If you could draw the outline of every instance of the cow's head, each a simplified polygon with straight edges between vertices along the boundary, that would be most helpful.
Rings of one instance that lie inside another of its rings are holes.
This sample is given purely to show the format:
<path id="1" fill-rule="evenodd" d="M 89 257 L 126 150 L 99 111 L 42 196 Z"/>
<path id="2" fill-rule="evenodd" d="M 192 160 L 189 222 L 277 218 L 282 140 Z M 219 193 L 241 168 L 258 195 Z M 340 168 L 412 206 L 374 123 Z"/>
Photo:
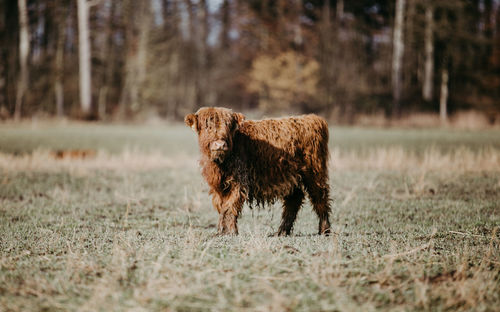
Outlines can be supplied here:
<path id="1" fill-rule="evenodd" d="M 192 128 L 198 135 L 199 143 L 201 152 L 208 156 L 210 160 L 219 164 L 223 163 L 226 158 L 230 154 L 233 147 L 233 137 L 240 124 L 245 118 L 243 114 L 239 113 L 234 113 L 231 109 L 210 107 L 208 108 L 201 108 L 194 114 L 188 114 L 185 118 L 186 125 Z"/>

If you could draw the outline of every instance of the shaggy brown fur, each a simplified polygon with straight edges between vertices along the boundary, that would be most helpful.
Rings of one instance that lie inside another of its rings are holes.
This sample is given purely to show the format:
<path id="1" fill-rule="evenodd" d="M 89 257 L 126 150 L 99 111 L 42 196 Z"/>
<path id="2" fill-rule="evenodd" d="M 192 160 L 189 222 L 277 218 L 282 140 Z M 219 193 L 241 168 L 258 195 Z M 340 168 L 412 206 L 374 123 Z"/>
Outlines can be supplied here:
<path id="1" fill-rule="evenodd" d="M 245 120 L 243 115 L 224 108 L 201 108 L 194 114 L 190 114 L 185 117 L 185 123 L 197 132 L 201 156 L 202 174 L 209 185 L 213 204 L 220 214 L 218 227 L 219 233 L 237 234 L 237 219 L 245 202 L 261 204 L 272 203 L 276 200 L 283 200 L 282 220 L 277 235 L 289 235 L 299 210 L 307 193 L 319 218 L 319 234 L 326 234 L 330 233 L 329 212 L 330 214 L 328 175 L 328 128 L 325 120 L 313 114 L 295 117 L 259 120 Z"/>

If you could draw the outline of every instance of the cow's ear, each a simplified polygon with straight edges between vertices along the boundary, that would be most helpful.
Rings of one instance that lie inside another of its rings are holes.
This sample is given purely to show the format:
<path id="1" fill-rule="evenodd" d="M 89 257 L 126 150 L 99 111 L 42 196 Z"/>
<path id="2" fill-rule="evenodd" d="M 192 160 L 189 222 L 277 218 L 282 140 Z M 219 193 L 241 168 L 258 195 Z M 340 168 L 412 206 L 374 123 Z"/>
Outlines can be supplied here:
<path id="1" fill-rule="evenodd" d="M 243 114 L 239 113 L 233 113 L 233 117 L 237 124 L 239 125 L 245 120 L 245 116 Z"/>
<path id="2" fill-rule="evenodd" d="M 242 121 L 245 120 L 245 116 L 243 114 L 239 113 L 234 113 L 232 114 L 233 118 L 233 123 L 232 127 L 233 131 L 237 131 L 240 126 Z"/>
<path id="3" fill-rule="evenodd" d="M 197 116 L 194 114 L 190 114 L 186 115 L 184 120 L 185 124 L 191 128 L 192 128 L 193 131 L 197 132 Z"/>

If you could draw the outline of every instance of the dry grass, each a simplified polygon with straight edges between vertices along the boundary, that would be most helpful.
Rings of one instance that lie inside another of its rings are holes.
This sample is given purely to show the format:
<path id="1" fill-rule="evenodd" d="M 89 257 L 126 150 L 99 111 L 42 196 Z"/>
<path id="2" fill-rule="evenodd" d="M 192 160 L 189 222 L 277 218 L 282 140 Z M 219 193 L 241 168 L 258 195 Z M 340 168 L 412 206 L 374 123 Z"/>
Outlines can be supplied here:
<path id="1" fill-rule="evenodd" d="M 450 119 L 450 123 L 452 126 L 460 129 L 475 130 L 485 129 L 492 126 L 489 121 L 486 115 L 483 113 L 471 110 L 472 111 L 463 111 L 455 113 Z M 499 125 L 494 125 L 497 126 Z"/>
<path id="2" fill-rule="evenodd" d="M 423 151 L 410 151 L 401 147 L 394 146 L 390 147 L 373 148 L 365 151 L 343 151 L 336 149 L 332 150 L 332 155 L 333 168 L 340 170 L 363 169 L 398 170 L 409 171 L 407 170 L 422 171 L 477 172 L 485 171 L 500 172 L 500 150 L 490 147 L 478 150 L 474 150 L 464 147 L 460 147 L 450 151 L 442 151 L 434 147 L 430 147 Z"/>
<path id="3" fill-rule="evenodd" d="M 469 130 L 480 130 L 492 128 L 498 128 L 498 123 L 491 123 L 487 116 L 481 112 L 471 110 L 469 111 L 459 111 L 449 116 L 449 119 L 444 125 L 440 118 L 439 114 L 435 113 L 415 113 L 404 116 L 398 119 L 393 119 L 389 118 L 382 113 L 377 113 L 369 115 L 361 114 L 357 115 L 354 123 L 357 125 L 367 127 L 388 127 L 411 128 L 437 128 L 442 127 L 454 129 Z"/>
<path id="4" fill-rule="evenodd" d="M 360 169 L 434 171 L 473 172 L 489 171 L 494 172 L 500 171 L 500 150 L 492 147 L 488 147 L 478 150 L 465 147 L 459 147 L 450 151 L 443 151 L 435 147 L 430 147 L 423 151 L 412 151 L 399 146 L 372 148 L 360 151 L 356 150 L 347 150 L 343 151 L 338 148 L 331 149 L 331 167 L 335 170 L 347 170 Z M 4 153 L 0 153 L 0 170 L 16 172 L 17 171 L 45 171 L 49 172 L 62 170 L 82 172 L 99 169 L 120 171 L 125 170 L 136 171 L 169 168 L 197 167 L 197 155 L 180 154 L 172 156 L 167 156 L 158 151 L 145 153 L 138 150 L 128 149 L 118 154 L 113 154 L 103 151 L 97 152 L 93 157 L 83 158 L 76 157 L 60 158 L 56 157 L 52 151 L 39 149 L 31 153 L 19 156 Z"/>
<path id="5" fill-rule="evenodd" d="M 82 158 L 74 158 L 70 157 L 61 159 L 54 156 L 54 152 L 42 149 L 33 151 L 31 154 L 19 155 L 0 153 L 0 169 L 13 172 L 20 171 L 42 171 L 51 172 L 65 170 L 71 172 L 86 172 L 99 169 L 120 171 L 124 170 L 131 171 L 139 171 L 150 170 L 160 168 L 179 168 L 188 166 L 195 167 L 197 163 L 196 158 L 180 154 L 169 158 L 160 152 L 150 152 L 146 153 L 128 149 L 118 154 L 113 154 L 103 151 L 98 151 L 94 157 Z"/>

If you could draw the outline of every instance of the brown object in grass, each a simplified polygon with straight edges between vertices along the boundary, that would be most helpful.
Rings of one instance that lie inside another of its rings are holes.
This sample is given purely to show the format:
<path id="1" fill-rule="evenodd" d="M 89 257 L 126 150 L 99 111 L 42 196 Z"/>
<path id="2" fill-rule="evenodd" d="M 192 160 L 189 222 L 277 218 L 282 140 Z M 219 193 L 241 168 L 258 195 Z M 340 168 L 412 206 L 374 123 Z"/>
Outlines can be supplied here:
<path id="1" fill-rule="evenodd" d="M 51 152 L 51 156 L 56 159 L 82 159 L 93 158 L 97 155 L 95 150 L 87 149 L 73 149 L 71 150 L 59 150 L 53 151 Z"/>
<path id="2" fill-rule="evenodd" d="M 201 155 L 200 163 L 203 176 L 209 185 L 213 204 L 219 213 L 218 233 L 223 234 L 238 234 L 237 219 L 245 202 L 261 205 L 279 200 L 283 202 L 282 220 L 277 235 L 287 235 L 291 233 L 295 219 L 307 192 L 315 211 L 319 218 L 319 234 L 330 234 L 329 214 L 331 210 L 329 196 L 328 173 L 328 143 L 329 133 L 326 121 L 320 117 L 313 114 L 287 118 L 256 120 L 245 120 L 244 115 L 225 108 L 201 108 L 194 114 L 188 114 L 185 118 L 185 123 L 197 133 Z"/>

